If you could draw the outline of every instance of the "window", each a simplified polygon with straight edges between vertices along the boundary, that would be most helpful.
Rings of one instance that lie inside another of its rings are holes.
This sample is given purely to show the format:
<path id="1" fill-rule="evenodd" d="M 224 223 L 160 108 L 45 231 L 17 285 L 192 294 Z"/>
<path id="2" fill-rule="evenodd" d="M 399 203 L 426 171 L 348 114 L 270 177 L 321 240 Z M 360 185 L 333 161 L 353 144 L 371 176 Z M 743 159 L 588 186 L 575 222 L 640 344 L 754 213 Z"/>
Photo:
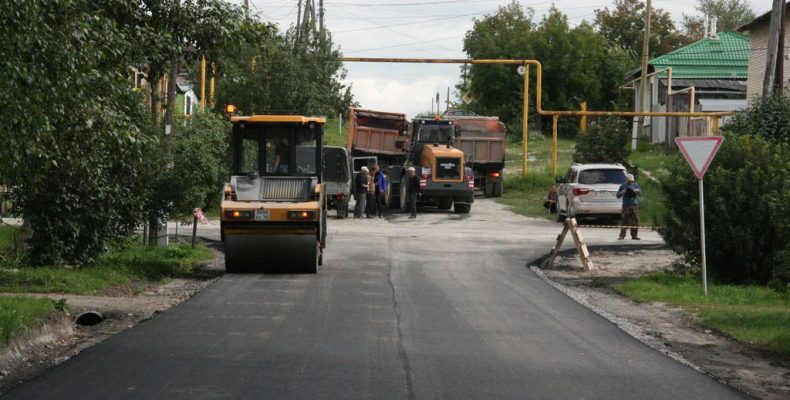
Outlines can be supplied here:
<path id="1" fill-rule="evenodd" d="M 240 173 L 245 174 L 252 172 L 259 172 L 259 141 L 255 138 L 243 138 L 241 143 L 240 162 Z"/>
<path id="2" fill-rule="evenodd" d="M 317 150 L 315 134 L 311 131 L 306 129 L 297 130 L 295 137 L 295 155 L 296 173 L 303 174 L 314 174 L 317 172 L 316 163 L 316 154 Z"/>
<path id="3" fill-rule="evenodd" d="M 266 173 L 281 173 L 286 174 L 290 172 L 290 146 L 287 133 L 283 132 L 278 132 L 266 138 L 266 142 L 265 146 L 266 150 Z"/>
<path id="4" fill-rule="evenodd" d="M 623 170 L 615 169 L 591 169 L 581 171 L 579 175 L 579 179 L 578 183 L 583 184 L 620 184 L 624 183 L 626 179 L 626 175 Z"/>

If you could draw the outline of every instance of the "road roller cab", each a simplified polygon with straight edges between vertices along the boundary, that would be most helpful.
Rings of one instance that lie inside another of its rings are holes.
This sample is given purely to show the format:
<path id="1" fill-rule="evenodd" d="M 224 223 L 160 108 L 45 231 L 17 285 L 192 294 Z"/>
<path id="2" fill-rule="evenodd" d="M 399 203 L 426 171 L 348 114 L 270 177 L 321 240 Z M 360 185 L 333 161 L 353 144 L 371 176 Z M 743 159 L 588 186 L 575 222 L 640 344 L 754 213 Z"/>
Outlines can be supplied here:
<path id="1" fill-rule="evenodd" d="M 221 207 L 221 235 L 225 245 L 226 272 L 256 271 L 267 272 L 300 272 L 315 273 L 321 263 L 326 233 L 325 186 L 322 180 L 322 143 L 324 118 L 283 115 L 232 116 L 231 152 L 231 177 L 225 185 Z"/>

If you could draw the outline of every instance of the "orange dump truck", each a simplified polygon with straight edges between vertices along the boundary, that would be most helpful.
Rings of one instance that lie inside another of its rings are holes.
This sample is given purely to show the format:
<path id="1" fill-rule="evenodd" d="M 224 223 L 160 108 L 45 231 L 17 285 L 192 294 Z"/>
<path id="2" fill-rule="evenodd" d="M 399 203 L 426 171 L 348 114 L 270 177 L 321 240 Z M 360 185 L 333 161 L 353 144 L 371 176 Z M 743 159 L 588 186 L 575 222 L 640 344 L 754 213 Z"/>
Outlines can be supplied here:
<path id="1" fill-rule="evenodd" d="M 506 135 L 505 125 L 497 117 L 477 116 L 465 116 L 449 115 L 444 118 L 452 120 L 455 126 L 460 128 L 460 132 L 456 140 L 456 147 L 462 150 L 465 155 L 467 166 L 471 167 L 474 173 L 474 180 L 475 188 L 481 191 L 487 197 L 502 197 L 503 176 L 505 163 Z"/>
<path id="2" fill-rule="evenodd" d="M 432 205 L 442 209 L 453 208 L 456 213 L 469 214 L 474 198 L 472 169 L 465 166 L 464 153 L 454 145 L 460 131 L 451 120 L 436 120 L 432 118 L 415 118 L 410 124 L 406 118 L 405 114 L 357 109 L 351 109 L 348 128 L 348 149 L 353 157 L 376 156 L 378 163 L 388 173 L 389 183 L 386 197 L 389 207 L 406 209 L 406 188 L 403 184 L 408 167 L 414 167 L 420 180 L 420 196 L 419 205 Z"/>

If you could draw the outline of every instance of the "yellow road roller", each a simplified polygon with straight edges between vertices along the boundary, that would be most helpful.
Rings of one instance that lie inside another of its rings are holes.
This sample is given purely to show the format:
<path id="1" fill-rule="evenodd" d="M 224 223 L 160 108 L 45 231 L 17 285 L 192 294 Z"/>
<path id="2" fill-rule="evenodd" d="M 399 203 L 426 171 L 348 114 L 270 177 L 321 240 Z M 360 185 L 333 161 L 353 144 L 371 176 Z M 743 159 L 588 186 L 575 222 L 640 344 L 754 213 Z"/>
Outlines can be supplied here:
<path id="1" fill-rule="evenodd" d="M 232 129 L 230 144 L 231 175 L 229 181 L 225 183 L 221 208 L 221 237 L 224 242 L 226 272 L 316 273 L 321 262 L 326 240 L 326 213 L 325 186 L 322 180 L 322 146 L 324 118 L 286 115 L 231 116 Z"/>

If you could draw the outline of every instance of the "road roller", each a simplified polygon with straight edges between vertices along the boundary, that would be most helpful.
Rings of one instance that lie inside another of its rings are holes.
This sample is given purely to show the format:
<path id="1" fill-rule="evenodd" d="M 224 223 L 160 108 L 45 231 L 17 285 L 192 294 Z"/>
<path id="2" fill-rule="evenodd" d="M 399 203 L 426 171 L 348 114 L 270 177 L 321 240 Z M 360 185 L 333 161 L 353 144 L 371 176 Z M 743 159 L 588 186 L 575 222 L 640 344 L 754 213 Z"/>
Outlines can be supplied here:
<path id="1" fill-rule="evenodd" d="M 322 181 L 322 146 L 324 118 L 287 115 L 231 116 L 230 158 L 231 172 L 229 181 L 225 183 L 221 205 L 221 237 L 224 243 L 226 272 L 315 273 L 322 261 L 326 240 L 326 204 L 325 185 Z"/>

